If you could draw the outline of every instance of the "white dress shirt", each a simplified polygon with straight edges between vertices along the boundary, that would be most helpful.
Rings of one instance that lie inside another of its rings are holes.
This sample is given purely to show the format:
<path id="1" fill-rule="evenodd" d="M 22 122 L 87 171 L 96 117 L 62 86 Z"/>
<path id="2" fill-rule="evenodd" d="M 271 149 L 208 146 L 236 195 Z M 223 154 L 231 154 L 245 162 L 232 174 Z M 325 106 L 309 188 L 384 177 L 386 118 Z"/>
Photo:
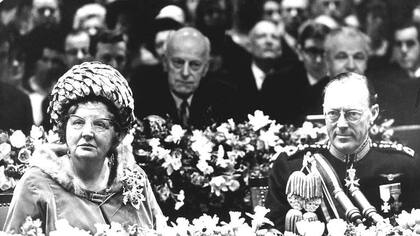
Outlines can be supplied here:
<path id="1" fill-rule="evenodd" d="M 266 75 L 254 62 L 251 64 L 251 68 L 255 81 L 258 91 L 259 90 L 263 89 L 262 88 L 263 83 L 265 79 Z"/>

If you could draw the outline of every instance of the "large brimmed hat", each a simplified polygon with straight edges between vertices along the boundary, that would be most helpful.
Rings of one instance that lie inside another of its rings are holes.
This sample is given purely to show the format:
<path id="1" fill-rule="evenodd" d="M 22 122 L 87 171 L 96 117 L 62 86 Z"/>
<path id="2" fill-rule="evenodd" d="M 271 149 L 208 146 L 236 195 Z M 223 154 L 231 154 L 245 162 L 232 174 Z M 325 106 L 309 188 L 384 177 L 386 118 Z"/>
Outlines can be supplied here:
<path id="1" fill-rule="evenodd" d="M 122 128 L 129 128 L 133 124 L 135 119 L 134 112 L 134 101 L 131 90 L 126 79 L 114 68 L 100 62 L 85 62 L 79 65 L 75 65 L 62 76 L 58 80 L 51 93 L 48 111 L 51 116 L 51 121 L 56 130 L 61 126 L 70 103 L 79 101 L 86 97 L 99 97 L 108 101 L 116 107 L 122 122 Z"/>

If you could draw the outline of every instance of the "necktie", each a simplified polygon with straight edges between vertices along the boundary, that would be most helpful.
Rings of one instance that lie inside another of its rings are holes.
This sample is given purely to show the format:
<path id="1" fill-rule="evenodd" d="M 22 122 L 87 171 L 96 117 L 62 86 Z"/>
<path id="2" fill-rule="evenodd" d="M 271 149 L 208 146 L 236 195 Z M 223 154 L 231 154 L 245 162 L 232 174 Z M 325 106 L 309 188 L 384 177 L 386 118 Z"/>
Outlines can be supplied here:
<path id="1" fill-rule="evenodd" d="M 188 108 L 189 104 L 188 104 L 187 100 L 183 100 L 180 107 L 180 120 L 183 126 L 186 127 L 188 126 Z"/>

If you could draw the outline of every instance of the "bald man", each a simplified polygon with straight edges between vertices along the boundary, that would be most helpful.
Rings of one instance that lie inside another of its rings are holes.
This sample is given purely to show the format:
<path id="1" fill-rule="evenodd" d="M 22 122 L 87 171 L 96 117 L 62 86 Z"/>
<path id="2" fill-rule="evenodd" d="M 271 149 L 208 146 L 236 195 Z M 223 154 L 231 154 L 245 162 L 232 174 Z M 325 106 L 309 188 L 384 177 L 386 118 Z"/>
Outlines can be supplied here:
<path id="1" fill-rule="evenodd" d="M 138 110 L 138 117 L 144 117 L 151 114 L 163 116 L 168 116 L 176 123 L 186 127 L 202 128 L 215 122 L 222 122 L 229 118 L 233 117 L 231 104 L 233 103 L 232 92 L 231 87 L 224 83 L 220 82 L 214 78 L 210 80 L 205 77 L 208 71 L 210 55 L 210 44 L 208 38 L 194 28 L 188 27 L 184 27 L 173 33 L 168 39 L 163 59 L 163 63 L 167 84 L 157 88 L 153 88 L 136 95 L 136 110 Z"/>

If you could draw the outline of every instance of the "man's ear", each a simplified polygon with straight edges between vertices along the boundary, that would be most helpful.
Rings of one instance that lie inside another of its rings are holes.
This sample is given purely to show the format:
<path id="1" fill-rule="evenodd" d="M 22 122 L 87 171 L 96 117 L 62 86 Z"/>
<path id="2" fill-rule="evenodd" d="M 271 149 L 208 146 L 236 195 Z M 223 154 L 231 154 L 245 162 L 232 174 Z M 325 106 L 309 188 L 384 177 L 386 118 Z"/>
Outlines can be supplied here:
<path id="1" fill-rule="evenodd" d="M 207 60 L 206 64 L 203 69 L 202 76 L 202 77 L 206 76 L 207 72 L 208 72 L 210 64 L 210 60 L 212 59 L 208 59 L 208 62 Z"/>
<path id="2" fill-rule="evenodd" d="M 370 109 L 372 117 L 371 115 L 371 119 L 370 122 L 372 125 L 377 118 L 379 114 L 379 106 L 378 104 L 374 104 Z"/>

